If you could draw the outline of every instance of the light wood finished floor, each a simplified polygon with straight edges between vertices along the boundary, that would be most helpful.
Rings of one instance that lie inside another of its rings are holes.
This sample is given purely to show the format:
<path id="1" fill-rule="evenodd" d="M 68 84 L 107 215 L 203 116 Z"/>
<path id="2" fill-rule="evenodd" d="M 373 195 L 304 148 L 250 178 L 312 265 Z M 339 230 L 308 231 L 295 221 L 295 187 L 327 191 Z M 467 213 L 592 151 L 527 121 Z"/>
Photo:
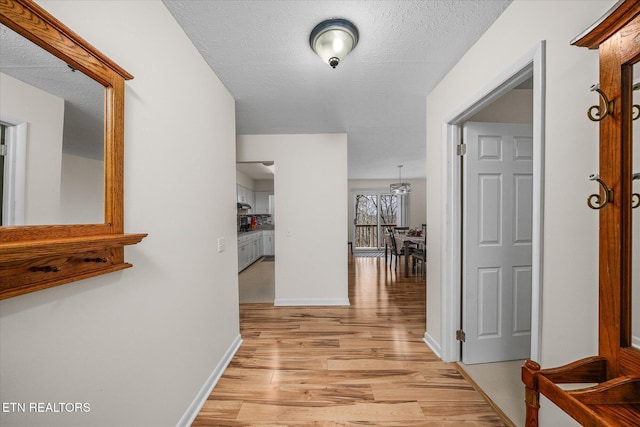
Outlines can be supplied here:
<path id="1" fill-rule="evenodd" d="M 422 340 L 425 327 L 425 284 L 417 275 L 405 279 L 401 270 L 396 273 L 382 266 L 383 258 L 349 258 L 349 292 L 351 307 L 275 307 L 271 304 L 240 304 L 242 345 L 209 397 L 195 421 L 193 426 L 318 426 L 506 426 L 484 398 L 460 375 L 454 364 L 441 362 Z"/>

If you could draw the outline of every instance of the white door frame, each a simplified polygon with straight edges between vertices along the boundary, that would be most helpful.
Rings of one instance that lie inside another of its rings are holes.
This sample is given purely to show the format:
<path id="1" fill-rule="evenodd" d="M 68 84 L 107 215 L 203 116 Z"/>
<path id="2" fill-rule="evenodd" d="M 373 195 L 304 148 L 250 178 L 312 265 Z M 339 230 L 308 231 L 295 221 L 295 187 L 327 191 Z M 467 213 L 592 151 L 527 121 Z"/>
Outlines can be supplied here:
<path id="1" fill-rule="evenodd" d="M 7 126 L 5 138 L 5 142 L 7 146 L 7 154 L 5 158 L 5 172 L 4 177 L 3 200 L 0 200 L 0 207 L 3 213 L 3 226 L 13 226 L 24 225 L 25 219 L 26 177 L 27 148 L 28 134 L 28 123 L 14 119 L 0 114 L 0 121 Z"/>
<path id="2" fill-rule="evenodd" d="M 456 338 L 456 332 L 461 326 L 461 258 L 462 245 L 461 218 L 461 161 L 456 152 L 462 133 L 462 124 L 482 109 L 526 80 L 533 76 L 533 219 L 532 242 L 532 292 L 531 359 L 540 360 L 542 292 L 543 255 L 544 143 L 545 71 L 545 40 L 541 42 L 528 52 L 482 90 L 467 101 L 443 123 L 443 139 L 445 146 L 443 153 L 443 192 L 446 196 L 446 203 L 442 204 L 443 231 L 442 285 L 441 315 L 442 329 L 441 358 L 447 362 L 460 361 L 461 355 L 460 346 Z"/>

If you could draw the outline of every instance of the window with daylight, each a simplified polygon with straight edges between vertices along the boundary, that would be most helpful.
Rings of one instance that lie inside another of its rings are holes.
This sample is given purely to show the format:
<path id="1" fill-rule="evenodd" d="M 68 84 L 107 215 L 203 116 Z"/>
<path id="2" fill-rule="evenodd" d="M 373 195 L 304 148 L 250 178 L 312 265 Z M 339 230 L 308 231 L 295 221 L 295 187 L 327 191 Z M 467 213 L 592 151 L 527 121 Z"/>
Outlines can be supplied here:
<path id="1" fill-rule="evenodd" d="M 387 227 L 392 227 L 399 226 L 403 224 L 402 218 L 403 206 L 406 202 L 404 196 L 391 195 L 387 193 L 365 192 L 355 192 L 354 197 L 354 245 L 356 250 L 377 250 L 384 247 L 384 232 Z"/>

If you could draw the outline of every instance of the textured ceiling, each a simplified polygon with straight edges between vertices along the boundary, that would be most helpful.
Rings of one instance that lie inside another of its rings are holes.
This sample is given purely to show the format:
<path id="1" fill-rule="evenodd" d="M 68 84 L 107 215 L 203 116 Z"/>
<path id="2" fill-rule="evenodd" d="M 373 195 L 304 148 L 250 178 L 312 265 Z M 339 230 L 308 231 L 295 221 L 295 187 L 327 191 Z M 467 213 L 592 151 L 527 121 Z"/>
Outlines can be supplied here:
<path id="1" fill-rule="evenodd" d="M 365 0 L 345 1 L 295 0 L 162 0 L 236 100 L 236 121 L 238 134 L 348 133 L 349 179 L 397 179 L 400 163 L 403 178 L 425 178 L 426 95 L 504 10 L 512 0 Z M 30 55 L 23 54 L 29 47 L 12 36 L 11 31 L 4 27 L 0 31 L 3 47 L 0 53 L 2 71 L 49 91 L 66 100 L 65 129 L 65 150 L 92 157 L 101 157 L 102 103 L 102 88 L 79 73 L 70 72 L 64 63 L 56 63 L 37 55 L 45 63 L 33 63 Z M 313 27 L 322 20 L 335 17 L 348 18 L 359 28 L 360 38 L 356 49 L 335 69 L 328 66 L 309 47 L 308 38 Z M 95 149 L 85 142 L 90 139 L 96 140 Z M 16 41 L 15 49 L 7 48 Z"/>
<path id="2" fill-rule="evenodd" d="M 162 0 L 236 100 L 237 134 L 348 133 L 349 179 L 398 179 L 398 164 L 403 164 L 403 178 L 425 178 L 426 95 L 504 10 L 512 0 L 402 0 L 398 1 L 368 0 L 344 1 L 264 0 Z M 325 64 L 309 47 L 308 38 L 315 25 L 326 18 L 347 18 L 359 28 L 360 40 L 354 51 L 335 69 Z"/>

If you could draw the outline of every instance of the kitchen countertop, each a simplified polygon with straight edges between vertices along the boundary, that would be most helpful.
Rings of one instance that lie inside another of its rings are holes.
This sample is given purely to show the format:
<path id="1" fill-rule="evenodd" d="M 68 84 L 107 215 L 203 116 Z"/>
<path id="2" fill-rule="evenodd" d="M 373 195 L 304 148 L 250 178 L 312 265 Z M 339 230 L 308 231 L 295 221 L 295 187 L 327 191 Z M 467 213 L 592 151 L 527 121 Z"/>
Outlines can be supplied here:
<path id="1" fill-rule="evenodd" d="M 272 231 L 275 229 L 271 228 L 267 228 L 269 229 L 258 229 L 246 231 L 239 231 L 237 232 L 238 236 L 243 235 L 248 235 L 252 233 L 255 233 L 265 231 Z"/>

